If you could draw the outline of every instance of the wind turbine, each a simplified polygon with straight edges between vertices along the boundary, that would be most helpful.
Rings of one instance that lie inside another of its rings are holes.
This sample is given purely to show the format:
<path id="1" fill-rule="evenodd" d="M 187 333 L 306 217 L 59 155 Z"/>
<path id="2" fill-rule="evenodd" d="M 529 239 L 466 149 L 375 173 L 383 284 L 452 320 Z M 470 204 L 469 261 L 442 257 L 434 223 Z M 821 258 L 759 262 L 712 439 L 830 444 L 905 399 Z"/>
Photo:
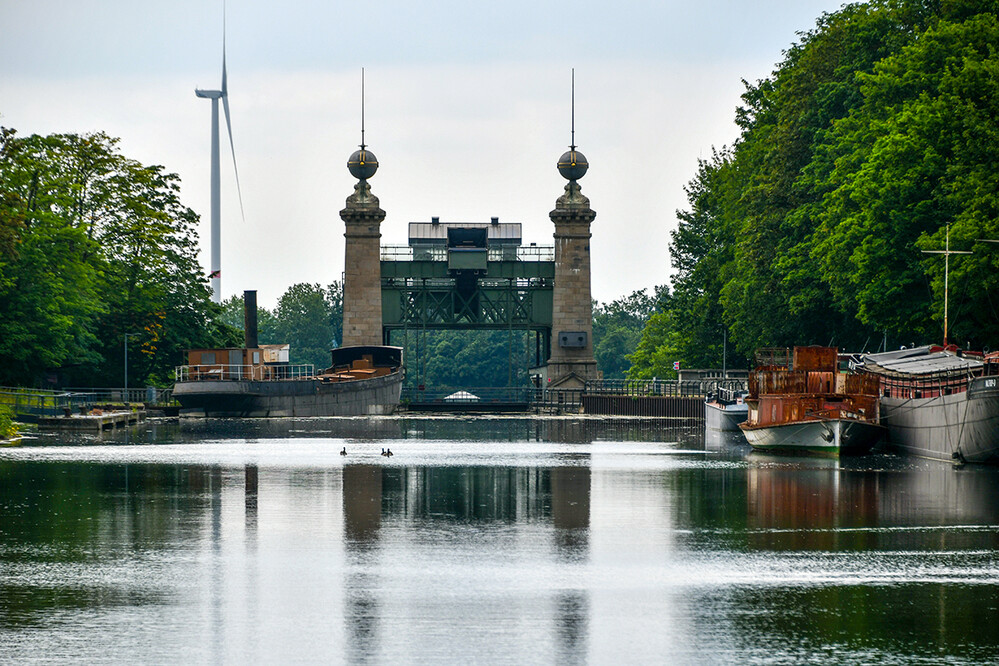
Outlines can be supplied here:
<path id="1" fill-rule="evenodd" d="M 195 89 L 196 97 L 212 99 L 211 148 L 211 239 L 210 252 L 211 270 L 210 277 L 213 294 L 213 302 L 221 303 L 220 199 L 220 162 L 219 139 L 219 100 L 221 99 L 224 111 L 240 204 L 241 218 L 245 221 L 237 168 L 234 152 L 234 147 L 228 99 L 227 83 L 225 36 L 225 19 L 223 15 L 223 50 L 221 90 L 209 90 Z"/>

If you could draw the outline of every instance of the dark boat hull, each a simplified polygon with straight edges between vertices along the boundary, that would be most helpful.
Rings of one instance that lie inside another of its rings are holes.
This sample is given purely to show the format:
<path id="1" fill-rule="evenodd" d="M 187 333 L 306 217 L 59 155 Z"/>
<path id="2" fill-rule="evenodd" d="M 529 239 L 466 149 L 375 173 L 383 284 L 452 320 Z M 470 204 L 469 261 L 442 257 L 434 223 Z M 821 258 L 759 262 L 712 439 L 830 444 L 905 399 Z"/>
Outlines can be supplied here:
<path id="1" fill-rule="evenodd" d="M 173 395 L 181 403 L 181 415 L 202 415 L 210 417 L 291 417 L 384 415 L 393 413 L 399 403 L 404 373 L 399 370 L 388 375 L 352 381 L 326 383 L 313 378 L 267 381 L 238 380 L 234 381 L 198 381 L 176 382 Z"/>
<path id="2" fill-rule="evenodd" d="M 967 391 L 929 398 L 903 398 L 881 397 L 881 422 L 888 427 L 888 448 L 911 455 L 949 461 L 956 460 L 979 463 L 999 463 L 999 377 L 989 376 L 971 379 Z"/>

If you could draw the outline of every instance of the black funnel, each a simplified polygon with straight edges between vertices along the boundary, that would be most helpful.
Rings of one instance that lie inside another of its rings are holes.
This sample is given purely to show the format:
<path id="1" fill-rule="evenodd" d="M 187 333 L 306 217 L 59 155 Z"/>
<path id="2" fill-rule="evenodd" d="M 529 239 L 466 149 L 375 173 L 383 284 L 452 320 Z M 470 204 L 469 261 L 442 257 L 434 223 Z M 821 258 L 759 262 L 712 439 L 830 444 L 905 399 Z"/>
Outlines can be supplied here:
<path id="1" fill-rule="evenodd" d="M 244 292 L 244 317 L 245 347 L 248 349 L 254 349 L 258 348 L 257 311 L 256 290 L 248 290 Z"/>

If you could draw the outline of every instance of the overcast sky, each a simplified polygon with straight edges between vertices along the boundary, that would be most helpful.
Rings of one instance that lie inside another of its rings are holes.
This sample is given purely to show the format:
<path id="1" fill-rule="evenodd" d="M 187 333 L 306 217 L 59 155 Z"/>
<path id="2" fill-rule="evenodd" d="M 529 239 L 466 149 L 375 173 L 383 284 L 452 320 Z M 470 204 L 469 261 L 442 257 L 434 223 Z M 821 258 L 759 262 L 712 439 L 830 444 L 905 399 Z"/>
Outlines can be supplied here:
<path id="1" fill-rule="evenodd" d="M 272 306 L 288 286 L 298 282 L 330 283 L 343 273 L 343 226 L 338 214 L 354 185 L 345 162 L 360 140 L 360 68 L 366 71 L 366 140 L 381 165 L 371 184 L 386 213 L 382 244 L 405 244 L 408 221 L 489 221 L 523 222 L 525 243 L 552 244 L 553 227 L 547 215 L 565 186 L 554 165 L 570 141 L 570 68 L 576 69 L 576 143 L 591 165 L 581 187 L 598 215 L 592 226 L 593 297 L 603 302 L 669 281 L 668 233 L 677 225 L 675 211 L 686 206 L 683 188 L 694 173 L 698 159 L 735 140 L 734 113 L 744 84 L 767 76 L 800 31 L 811 30 L 820 14 L 840 8 L 835 0 L 505 1 L 487 3 L 449 0 L 340 2 L 231 0 L 227 6 L 227 65 L 234 138 L 246 218 L 241 221 L 229 148 L 222 139 L 222 296 L 257 288 L 261 305 Z M 194 97 L 194 87 L 218 89 L 221 76 L 222 4 L 195 0 L 0 0 L 0 123 L 23 134 L 102 131 L 121 138 L 121 152 L 146 164 L 161 164 L 182 178 L 182 201 L 201 215 L 202 262 L 208 264 L 210 101 Z"/>

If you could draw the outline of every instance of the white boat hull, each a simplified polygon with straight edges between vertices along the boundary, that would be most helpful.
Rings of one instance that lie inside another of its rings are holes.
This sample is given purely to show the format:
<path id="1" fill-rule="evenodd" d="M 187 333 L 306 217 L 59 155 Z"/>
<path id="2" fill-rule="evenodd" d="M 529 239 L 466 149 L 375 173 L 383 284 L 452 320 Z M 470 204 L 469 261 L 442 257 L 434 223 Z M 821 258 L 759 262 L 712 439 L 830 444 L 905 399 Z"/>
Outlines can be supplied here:
<path id="1" fill-rule="evenodd" d="M 748 414 L 748 406 L 744 404 L 721 405 L 716 403 L 705 402 L 705 420 L 707 429 L 725 432 L 739 432 L 739 424 L 747 420 Z"/>
<path id="2" fill-rule="evenodd" d="M 877 424 L 849 419 L 830 419 L 800 421 L 775 425 L 761 426 L 739 425 L 750 445 L 756 450 L 781 453 L 797 452 L 837 456 L 843 454 L 863 454 L 869 451 L 883 435 L 884 429 Z"/>

